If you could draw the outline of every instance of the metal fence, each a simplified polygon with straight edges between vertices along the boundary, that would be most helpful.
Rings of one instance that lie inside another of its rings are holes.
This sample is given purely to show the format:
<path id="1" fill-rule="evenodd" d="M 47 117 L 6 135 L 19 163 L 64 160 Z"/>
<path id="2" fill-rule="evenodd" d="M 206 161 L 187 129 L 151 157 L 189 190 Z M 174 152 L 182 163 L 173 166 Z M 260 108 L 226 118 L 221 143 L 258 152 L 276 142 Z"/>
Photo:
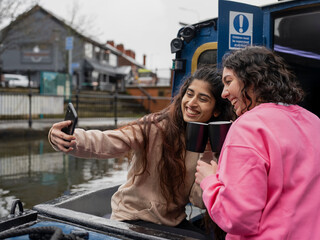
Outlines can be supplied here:
<path id="1" fill-rule="evenodd" d="M 72 94 L 71 101 L 74 105 L 78 114 L 79 118 L 114 118 L 116 124 L 118 117 L 138 118 L 150 112 L 154 109 L 159 110 L 169 104 L 172 98 L 164 97 L 138 96 L 133 96 L 116 93 L 112 94 L 104 92 L 93 91 L 88 93 Z M 69 100 L 65 100 L 64 96 L 52 95 L 43 95 L 36 93 L 0 92 L 0 121 L 6 121 L 25 120 L 29 122 L 29 126 L 32 126 L 32 121 L 42 119 L 63 118 L 66 110 L 66 106 Z"/>

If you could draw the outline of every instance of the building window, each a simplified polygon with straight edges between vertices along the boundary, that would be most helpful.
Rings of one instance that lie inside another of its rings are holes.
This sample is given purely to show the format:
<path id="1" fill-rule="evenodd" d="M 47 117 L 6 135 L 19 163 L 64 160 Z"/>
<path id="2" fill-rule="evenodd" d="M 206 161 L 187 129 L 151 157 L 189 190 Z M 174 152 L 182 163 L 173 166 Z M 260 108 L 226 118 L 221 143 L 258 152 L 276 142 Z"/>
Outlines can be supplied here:
<path id="1" fill-rule="evenodd" d="M 117 56 L 114 54 L 110 53 L 109 58 L 109 64 L 112 66 L 117 66 Z"/>
<path id="2" fill-rule="evenodd" d="M 92 44 L 88 43 L 85 43 L 85 57 L 89 58 L 93 58 L 93 48 Z"/>
<path id="3" fill-rule="evenodd" d="M 102 59 L 102 63 L 107 64 L 109 61 L 109 55 L 108 50 L 104 51 L 103 50 Z"/>
<path id="4" fill-rule="evenodd" d="M 95 59 L 99 61 L 100 61 L 100 52 L 101 52 L 99 47 L 95 47 Z"/>

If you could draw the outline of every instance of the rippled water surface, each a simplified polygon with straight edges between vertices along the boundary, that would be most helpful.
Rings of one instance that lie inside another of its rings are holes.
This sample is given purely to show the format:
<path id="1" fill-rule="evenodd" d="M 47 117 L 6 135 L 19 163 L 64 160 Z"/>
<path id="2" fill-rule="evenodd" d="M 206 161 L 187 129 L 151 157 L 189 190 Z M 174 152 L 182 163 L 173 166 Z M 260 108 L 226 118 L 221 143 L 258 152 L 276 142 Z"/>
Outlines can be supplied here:
<path id="1" fill-rule="evenodd" d="M 98 189 L 108 184 L 125 180 L 127 171 L 127 161 L 122 159 L 93 160 L 76 158 L 53 150 L 48 142 L 46 138 L 45 139 L 23 140 L 25 139 L 7 141 L 1 139 L 0 146 L 0 217 L 7 216 L 13 200 L 20 199 L 23 203 L 25 208 L 29 209 L 35 205 L 68 194 L 79 191 Z"/>

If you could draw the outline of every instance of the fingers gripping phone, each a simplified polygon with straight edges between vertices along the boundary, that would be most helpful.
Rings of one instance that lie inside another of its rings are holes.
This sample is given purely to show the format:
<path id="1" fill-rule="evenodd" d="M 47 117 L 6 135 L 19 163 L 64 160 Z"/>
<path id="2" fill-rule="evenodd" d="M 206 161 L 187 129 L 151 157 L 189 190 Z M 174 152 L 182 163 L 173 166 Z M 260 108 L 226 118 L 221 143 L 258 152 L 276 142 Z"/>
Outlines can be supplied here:
<path id="1" fill-rule="evenodd" d="M 62 131 L 69 135 L 73 135 L 74 131 L 75 128 L 77 124 L 78 118 L 75 108 L 74 108 L 72 103 L 71 102 L 69 103 L 68 104 L 66 112 L 64 121 L 65 120 L 70 120 L 73 122 L 67 127 L 62 129 Z"/>

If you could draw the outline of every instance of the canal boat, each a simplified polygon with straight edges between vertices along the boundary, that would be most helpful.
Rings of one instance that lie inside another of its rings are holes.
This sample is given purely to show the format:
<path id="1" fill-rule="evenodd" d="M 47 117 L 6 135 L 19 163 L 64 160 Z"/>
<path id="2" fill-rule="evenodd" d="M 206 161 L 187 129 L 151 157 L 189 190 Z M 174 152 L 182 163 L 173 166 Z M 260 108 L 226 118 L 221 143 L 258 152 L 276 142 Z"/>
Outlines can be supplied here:
<path id="1" fill-rule="evenodd" d="M 263 45 L 274 50 L 284 58 L 291 66 L 308 95 L 304 103 L 305 107 L 320 117 L 320 102 L 318 74 L 320 67 L 320 32 L 315 30 L 320 28 L 320 0 L 305 0 L 279 1 L 269 5 L 258 7 L 231 1 L 219 0 L 219 16 L 214 18 L 181 28 L 171 43 L 171 52 L 175 54 L 173 65 L 174 76 L 172 90 L 173 95 L 187 75 L 192 73 L 203 64 L 210 64 L 217 67 L 221 62 L 223 54 L 231 50 L 244 47 L 246 45 Z M 12 233 L 22 231 L 28 232 L 34 230 L 34 240 L 40 232 L 54 233 L 58 236 L 62 230 L 64 234 L 72 234 L 84 239 L 191 239 L 190 237 L 182 236 L 178 234 L 155 230 L 109 219 L 111 211 L 110 200 L 112 194 L 118 189 L 119 183 L 96 191 L 80 193 L 61 197 L 52 201 L 34 206 L 31 210 L 24 211 L 20 201 L 14 202 L 10 215 L 6 218 L 0 220 L 0 240 L 4 233 Z M 188 215 L 190 220 L 195 221 L 200 218 L 202 212 L 191 206 L 187 206 Z M 15 239 L 30 239 L 19 237 Z M 19 208 L 19 213 L 14 211 Z"/>
<path id="2" fill-rule="evenodd" d="M 175 55 L 172 66 L 174 74 L 172 93 L 174 95 L 186 75 L 192 74 L 198 67 L 204 64 L 209 64 L 220 67 L 223 55 L 230 51 L 245 47 L 247 45 L 262 45 L 273 50 L 279 55 L 285 59 L 297 77 L 302 87 L 307 94 L 302 106 L 320 117 L 320 93 L 319 75 L 320 63 L 320 31 L 316 30 L 320 28 L 320 0 L 280 0 L 270 4 L 258 7 L 243 3 L 224 0 L 219 0 L 218 17 L 183 27 L 178 31 L 177 35 L 171 42 L 171 52 Z"/>
<path id="3" fill-rule="evenodd" d="M 32 210 L 24 210 L 21 202 L 17 200 L 13 203 L 10 215 L 6 218 L 0 219 L 0 239 L 8 239 L 6 238 L 21 240 L 32 239 L 40 239 L 46 234 L 52 237 L 55 234 L 64 238 L 61 239 L 71 239 L 76 236 L 80 239 L 110 239 L 114 240 L 119 239 L 148 239 L 153 240 L 168 239 L 185 240 L 193 238 L 172 233 L 148 228 L 110 219 L 111 211 L 111 197 L 122 183 L 116 183 L 98 190 L 86 192 L 86 191 L 62 197 L 34 206 Z M 202 214 L 202 210 L 189 206 L 186 209 L 189 219 L 198 220 L 200 215 Z"/>

